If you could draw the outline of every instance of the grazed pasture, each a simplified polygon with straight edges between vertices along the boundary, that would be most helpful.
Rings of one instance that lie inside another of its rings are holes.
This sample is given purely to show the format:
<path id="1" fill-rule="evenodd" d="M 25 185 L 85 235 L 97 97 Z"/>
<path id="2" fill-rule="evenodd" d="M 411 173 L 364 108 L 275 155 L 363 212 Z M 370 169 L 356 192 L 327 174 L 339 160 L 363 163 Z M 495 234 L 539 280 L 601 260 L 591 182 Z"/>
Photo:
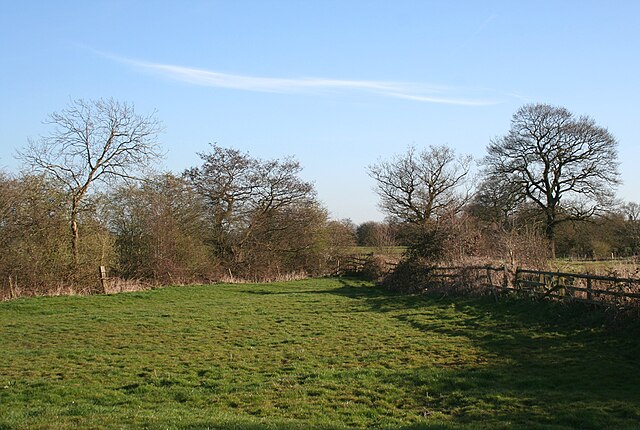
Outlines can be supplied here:
<path id="1" fill-rule="evenodd" d="M 177 287 L 107 296 L 29 298 L 0 304 L 0 429 L 143 428 L 195 429 L 346 428 L 463 429 L 531 428 L 536 429 L 631 429 L 640 427 L 640 329 L 637 324 L 609 325 L 604 311 L 522 300 L 504 300 L 497 303 L 489 298 L 445 298 L 395 295 L 356 280 L 323 279 L 271 284 Z"/>

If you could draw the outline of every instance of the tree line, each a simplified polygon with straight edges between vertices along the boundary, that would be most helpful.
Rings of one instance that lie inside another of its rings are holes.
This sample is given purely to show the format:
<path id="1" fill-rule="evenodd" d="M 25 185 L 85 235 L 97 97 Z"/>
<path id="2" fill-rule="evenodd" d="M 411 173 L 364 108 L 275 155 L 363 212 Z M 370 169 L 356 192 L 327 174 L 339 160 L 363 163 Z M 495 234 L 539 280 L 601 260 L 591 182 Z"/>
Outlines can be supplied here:
<path id="1" fill-rule="evenodd" d="M 512 262 L 534 257 L 541 260 L 558 256 L 588 257 L 627 256 L 638 254 L 638 204 L 621 202 L 616 199 L 615 190 L 620 181 L 617 156 L 617 140 L 607 129 L 598 125 L 588 116 L 576 116 L 564 108 L 543 104 L 529 104 L 522 107 L 513 115 L 510 128 L 506 134 L 492 140 L 487 147 L 487 155 L 480 161 L 481 171 L 477 178 L 471 178 L 471 159 L 446 146 L 431 146 L 419 151 L 413 148 L 388 160 L 382 160 L 369 167 L 369 173 L 375 181 L 381 207 L 395 223 L 410 231 L 407 245 L 414 256 L 441 259 L 487 256 L 504 260 L 507 255 Z"/>
<path id="2" fill-rule="evenodd" d="M 155 115 L 140 115 L 126 102 L 102 100 L 72 100 L 66 108 L 49 116 L 50 134 L 30 141 L 18 155 L 24 166 L 21 174 L 0 173 L 0 286 L 28 294 L 46 293 L 60 289 L 88 292 L 97 287 L 97 267 L 106 266 L 113 277 L 162 283 L 210 282 L 227 277 L 255 280 L 272 279 L 295 273 L 316 275 L 330 273 L 341 254 L 352 252 L 353 245 L 380 247 L 405 245 L 409 256 L 436 260 L 475 257 L 515 260 L 533 255 L 529 247 L 544 250 L 544 257 L 558 255 L 601 256 L 608 254 L 637 255 L 640 244 L 640 207 L 634 203 L 614 205 L 614 187 L 619 182 L 615 138 L 587 116 L 576 118 L 565 109 L 546 105 L 526 105 L 515 113 L 509 133 L 489 143 L 480 178 L 471 178 L 472 159 L 446 146 L 433 146 L 420 150 L 414 148 L 368 167 L 387 220 L 354 225 L 350 220 L 330 220 L 327 209 L 318 201 L 314 185 L 301 179 L 301 164 L 293 158 L 263 160 L 237 150 L 213 144 L 199 155 L 199 164 L 179 173 L 153 171 L 162 155 L 157 142 L 162 125 Z"/>

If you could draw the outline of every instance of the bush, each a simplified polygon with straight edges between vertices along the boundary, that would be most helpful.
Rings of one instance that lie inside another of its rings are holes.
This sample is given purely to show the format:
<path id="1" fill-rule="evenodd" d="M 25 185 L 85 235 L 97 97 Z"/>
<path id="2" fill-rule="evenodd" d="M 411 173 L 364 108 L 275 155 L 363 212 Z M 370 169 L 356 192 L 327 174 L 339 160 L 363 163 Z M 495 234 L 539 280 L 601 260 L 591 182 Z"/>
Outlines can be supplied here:
<path id="1" fill-rule="evenodd" d="M 431 274 L 433 266 L 424 259 L 420 258 L 409 258 L 398 263 L 394 270 L 385 276 L 382 282 L 384 287 L 392 291 L 406 293 L 419 293 L 428 289 L 432 279 Z"/>
<path id="2" fill-rule="evenodd" d="M 372 254 L 367 256 L 366 260 L 362 268 L 360 275 L 364 279 L 377 282 L 383 280 L 389 271 L 389 264 L 385 258 L 381 256 Z"/>

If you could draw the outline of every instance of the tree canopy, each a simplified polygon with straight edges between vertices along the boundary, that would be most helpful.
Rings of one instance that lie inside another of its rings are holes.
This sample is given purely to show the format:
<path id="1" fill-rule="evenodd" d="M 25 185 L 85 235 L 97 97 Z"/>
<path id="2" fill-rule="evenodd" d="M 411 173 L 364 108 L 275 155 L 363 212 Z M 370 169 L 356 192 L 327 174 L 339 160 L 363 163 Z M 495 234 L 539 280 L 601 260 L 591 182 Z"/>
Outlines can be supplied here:
<path id="1" fill-rule="evenodd" d="M 484 162 L 486 176 L 512 185 L 525 198 L 535 203 L 543 212 L 546 220 L 546 236 L 553 243 L 556 225 L 569 220 L 583 220 L 606 209 L 613 200 L 615 187 L 619 182 L 617 155 L 617 141 L 607 129 L 598 125 L 588 116 L 575 116 L 565 108 L 542 104 L 529 104 L 521 107 L 513 116 L 510 129 L 504 136 L 496 138 L 489 144 Z"/>
<path id="2" fill-rule="evenodd" d="M 112 182 L 118 179 L 137 179 L 136 174 L 162 156 L 156 139 L 161 129 L 160 123 L 153 114 L 146 116 L 136 114 L 132 105 L 110 99 L 88 100 L 78 99 L 71 101 L 66 109 L 52 113 L 47 121 L 53 128 L 50 134 L 37 140 L 30 140 L 26 150 L 19 153 L 19 157 L 35 172 L 40 172 L 58 182 L 66 189 L 70 202 L 69 212 L 71 236 L 71 247 L 74 265 L 78 264 L 78 218 L 83 200 L 95 182 Z"/>
<path id="3" fill-rule="evenodd" d="M 377 182 L 375 190 L 380 198 L 380 208 L 388 215 L 402 222 L 419 225 L 423 225 L 447 213 L 454 213 L 460 210 L 469 198 L 469 189 L 465 187 L 470 170 L 471 156 L 456 155 L 455 150 L 444 145 L 439 146 L 431 146 L 419 152 L 412 146 L 403 154 L 396 155 L 390 160 L 382 160 L 368 168 L 370 176 Z"/>

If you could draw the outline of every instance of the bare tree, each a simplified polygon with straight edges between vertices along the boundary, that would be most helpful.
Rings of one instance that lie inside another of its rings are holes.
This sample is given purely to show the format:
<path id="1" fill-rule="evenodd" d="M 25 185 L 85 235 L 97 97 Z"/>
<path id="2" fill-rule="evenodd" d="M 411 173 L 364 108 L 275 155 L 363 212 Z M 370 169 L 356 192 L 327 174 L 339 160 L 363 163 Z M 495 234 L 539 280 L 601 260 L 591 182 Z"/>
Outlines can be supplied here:
<path id="1" fill-rule="evenodd" d="M 470 156 L 456 155 L 455 151 L 447 146 L 432 146 L 420 152 L 411 146 L 405 154 L 395 156 L 389 161 L 381 161 L 369 167 L 369 174 L 376 182 L 376 191 L 380 198 L 380 206 L 382 210 L 395 219 L 412 224 L 423 225 L 446 214 L 457 213 L 470 197 L 469 190 L 465 187 L 469 175 L 471 160 Z"/>
<path id="2" fill-rule="evenodd" d="M 222 257 L 230 250 L 229 236 L 238 216 L 238 207 L 243 206 L 252 193 L 254 185 L 252 181 L 254 160 L 247 154 L 231 148 L 223 148 L 213 143 L 210 153 L 197 153 L 203 162 L 201 166 L 186 170 L 183 175 L 187 178 L 197 192 L 203 197 L 208 208 L 212 224 L 212 240 L 217 254 Z"/>
<path id="3" fill-rule="evenodd" d="M 640 251 L 640 204 L 633 202 L 628 202 L 621 207 L 626 218 L 626 239 L 630 245 L 630 251 L 633 255 L 637 255 Z"/>
<path id="4" fill-rule="evenodd" d="M 368 221 L 359 225 L 356 230 L 356 236 L 358 245 L 363 246 L 383 247 L 394 246 L 396 245 L 396 235 L 393 228 L 389 223 L 383 222 Z"/>
<path id="5" fill-rule="evenodd" d="M 19 278 L 20 289 L 25 293 L 45 292 L 69 279 L 69 264 L 70 251 L 65 233 L 68 227 L 66 197 L 57 184 L 41 176 L 30 176 L 26 175 L 3 180 L 0 186 L 0 200 L 3 200 L 3 210 L 0 219 L 0 264 L 0 290 L 11 276 L 14 283 Z"/>
<path id="6" fill-rule="evenodd" d="M 5 218 L 9 215 L 13 208 L 15 201 L 19 198 L 20 194 L 15 185 L 16 181 L 3 171 L 0 171 L 0 226 L 5 225 Z"/>
<path id="7" fill-rule="evenodd" d="M 640 222 L 640 204 L 635 202 L 627 202 L 622 206 L 622 210 L 625 216 L 629 222 Z"/>
<path id="8" fill-rule="evenodd" d="M 487 175 L 479 184 L 476 189 L 473 199 L 468 208 L 469 213 L 475 217 L 484 221 L 496 223 L 504 228 L 510 228 L 513 221 L 513 215 L 522 205 L 524 198 L 520 185 L 517 181 L 512 181 L 509 177 L 492 175 Z"/>
<path id="9" fill-rule="evenodd" d="M 76 268 L 78 264 L 78 217 L 82 209 L 83 200 L 96 182 L 108 183 L 120 179 L 136 179 L 139 171 L 161 156 L 156 139 L 162 127 L 154 115 L 144 116 L 137 115 L 131 105 L 108 99 L 87 101 L 80 99 L 70 101 L 68 108 L 58 112 L 52 113 L 46 123 L 53 125 L 53 132 L 37 140 L 30 140 L 27 149 L 17 155 L 33 170 L 52 177 L 63 185 L 67 192 L 70 200 L 69 215 L 73 264 Z"/>
<path id="10" fill-rule="evenodd" d="M 348 218 L 338 220 L 330 220 L 326 222 L 325 228 L 329 247 L 334 248 L 337 250 L 346 250 L 356 245 L 356 227 L 352 220 Z"/>
<path id="11" fill-rule="evenodd" d="M 229 253 L 237 261 L 242 260 L 242 253 L 244 246 L 258 230 L 263 238 L 280 229 L 290 229 L 294 226 L 284 223 L 275 223 L 276 214 L 284 210 L 291 210 L 297 207 L 312 207 L 316 205 L 314 185 L 304 181 L 298 176 L 301 170 L 299 163 L 293 159 L 275 160 L 259 160 L 237 150 L 213 145 L 211 152 L 199 154 L 204 163 L 200 166 L 189 169 L 184 173 L 198 193 L 203 196 L 210 211 L 213 227 L 213 239 L 216 250 L 222 257 Z"/>
<path id="12" fill-rule="evenodd" d="M 315 202 L 315 191 L 312 184 L 304 181 L 298 176 L 302 169 L 298 161 L 291 158 L 287 158 L 283 160 L 271 160 L 265 161 L 257 160 L 251 181 L 254 186 L 253 190 L 247 202 L 247 209 L 251 214 L 251 224 L 258 222 L 264 217 L 282 208 L 298 205 L 310 205 Z"/>
<path id="13" fill-rule="evenodd" d="M 165 282 L 189 282 L 210 279 L 215 274 L 216 262 L 206 242 L 206 237 L 210 227 L 205 215 L 206 210 L 200 196 L 195 193 L 185 179 L 166 173 L 147 178 L 142 184 L 123 184 L 114 192 L 110 193 L 105 215 L 108 220 L 118 254 L 117 274 L 126 278 L 149 278 Z"/>
<path id="14" fill-rule="evenodd" d="M 616 140 L 606 129 L 595 124 L 594 120 L 586 116 L 574 117 L 567 109 L 543 104 L 530 104 L 522 107 L 514 114 L 509 132 L 504 136 L 493 140 L 487 148 L 488 154 L 484 160 L 487 175 L 504 178 L 515 183 L 516 189 L 520 189 L 523 196 L 536 204 L 544 213 L 546 221 L 546 235 L 554 252 L 555 228 L 559 223 L 570 220 L 583 220 L 605 209 L 612 201 L 614 188 L 619 182 Z"/>

